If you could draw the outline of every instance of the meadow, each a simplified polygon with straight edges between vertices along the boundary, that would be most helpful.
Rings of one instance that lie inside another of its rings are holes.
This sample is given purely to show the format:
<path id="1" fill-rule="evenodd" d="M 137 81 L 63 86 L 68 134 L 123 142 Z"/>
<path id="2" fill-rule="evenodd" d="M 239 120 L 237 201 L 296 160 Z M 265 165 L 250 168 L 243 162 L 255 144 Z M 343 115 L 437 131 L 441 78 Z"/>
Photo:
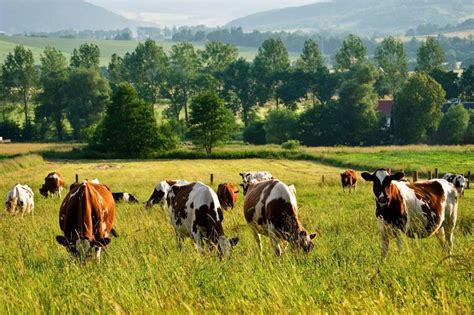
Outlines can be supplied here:
<path id="1" fill-rule="evenodd" d="M 473 255 L 474 191 L 468 189 L 460 202 L 459 220 L 455 233 L 454 256 L 448 257 L 440 248 L 437 239 L 407 239 L 401 252 L 392 241 L 388 258 L 382 262 L 379 248 L 377 224 L 371 186 L 361 181 L 355 194 L 343 193 L 339 183 L 340 168 L 309 161 L 277 159 L 176 160 L 142 161 L 110 160 L 44 160 L 33 154 L 15 159 L 40 159 L 8 170 L 1 175 L 0 194 L 4 195 L 17 181 L 30 185 L 36 193 L 35 215 L 13 217 L 3 212 L 0 217 L 0 313 L 200 313 L 204 312 L 257 313 L 452 313 L 471 314 L 474 308 L 473 275 Z M 245 170 L 267 170 L 285 182 L 296 186 L 300 217 L 305 227 L 311 232 L 319 230 L 315 248 L 309 255 L 287 250 L 281 258 L 275 257 L 265 237 L 263 261 L 258 260 L 256 245 L 242 215 L 243 199 L 241 193 L 235 209 L 225 212 L 224 229 L 229 237 L 239 236 L 240 241 L 229 259 L 220 261 L 215 253 L 198 254 L 189 239 L 181 251 L 177 249 L 166 211 L 157 206 L 146 211 L 141 204 L 117 204 L 116 224 L 120 236 L 113 239 L 100 263 L 82 264 L 72 260 L 54 238 L 61 233 L 58 224 L 59 199 L 44 199 L 38 192 L 45 175 L 54 169 L 64 174 L 67 187 L 78 173 L 81 179 L 97 177 L 114 191 L 128 191 L 144 201 L 148 198 L 157 182 L 164 179 L 181 178 L 209 183 L 209 173 L 215 176 L 214 190 L 220 182 L 240 182 L 239 172 Z M 322 174 L 327 180 L 321 184 Z"/>

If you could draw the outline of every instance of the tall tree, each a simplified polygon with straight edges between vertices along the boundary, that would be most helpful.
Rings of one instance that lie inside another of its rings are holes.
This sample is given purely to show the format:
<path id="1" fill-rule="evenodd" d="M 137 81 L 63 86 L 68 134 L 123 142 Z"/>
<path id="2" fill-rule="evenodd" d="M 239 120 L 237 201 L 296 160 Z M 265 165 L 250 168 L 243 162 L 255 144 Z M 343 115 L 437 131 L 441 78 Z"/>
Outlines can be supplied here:
<path id="1" fill-rule="evenodd" d="M 295 91 L 300 89 L 304 89 L 306 93 L 311 93 L 313 100 L 313 104 L 316 104 L 316 100 L 319 98 L 319 94 L 322 78 L 328 71 L 324 64 L 324 60 L 322 55 L 316 42 L 311 39 L 305 41 L 302 53 L 296 62 L 297 74 L 290 78 L 292 82 L 285 81 L 284 85 L 291 91 Z M 294 87 L 290 86 L 294 84 Z M 299 93 L 295 94 L 299 96 Z"/>
<path id="2" fill-rule="evenodd" d="M 353 34 L 349 34 L 344 40 L 340 49 L 336 54 L 335 59 L 335 68 L 338 70 L 348 70 L 355 65 L 366 62 L 367 56 L 367 49 L 363 43 L 360 37 Z"/>
<path id="3" fill-rule="evenodd" d="M 214 92 L 206 92 L 199 95 L 193 99 L 191 106 L 190 129 L 190 135 L 196 143 L 202 146 L 208 154 L 212 153 L 212 150 L 215 146 L 228 140 L 229 137 L 233 128 L 234 120 L 232 114 L 224 105 L 224 101 Z"/>
<path id="4" fill-rule="evenodd" d="M 123 65 L 123 58 L 114 53 L 111 57 L 107 70 L 107 76 L 109 81 L 112 86 L 116 86 L 125 80 L 124 70 Z"/>
<path id="5" fill-rule="evenodd" d="M 470 65 L 468 68 L 463 71 L 460 81 L 460 86 L 462 93 L 462 99 L 466 101 L 473 101 L 474 99 L 474 65 Z"/>
<path id="6" fill-rule="evenodd" d="M 417 143 L 425 142 L 432 134 L 436 129 L 442 116 L 441 108 L 445 98 L 445 93 L 441 86 L 433 79 L 425 73 L 417 73 L 409 78 L 407 82 L 395 97 L 392 112 L 392 125 L 394 134 L 398 141 L 404 144 Z"/>
<path id="7" fill-rule="evenodd" d="M 461 93 L 460 80 L 457 74 L 453 71 L 446 71 L 438 68 L 434 68 L 429 74 L 432 78 L 436 80 L 442 87 L 446 93 L 446 99 L 450 99 L 459 97 L 460 93 Z"/>
<path id="8" fill-rule="evenodd" d="M 435 38 L 431 37 L 427 37 L 426 42 L 422 43 L 417 52 L 417 64 L 415 70 L 418 71 L 424 71 L 428 73 L 435 69 L 439 69 L 444 70 L 444 63 L 446 59 L 443 49 L 439 43 Z"/>
<path id="9" fill-rule="evenodd" d="M 377 47 L 375 51 L 375 59 L 377 66 L 381 69 L 381 73 L 376 85 L 379 95 L 389 95 L 393 96 L 397 93 L 408 78 L 408 59 L 402 42 L 391 36 L 384 39 Z"/>
<path id="10" fill-rule="evenodd" d="M 78 49 L 74 49 L 71 57 L 70 64 L 71 67 L 80 68 L 78 67 L 89 68 L 93 68 L 98 69 L 100 64 L 100 50 L 98 46 L 94 44 L 90 44 L 84 43 Z"/>
<path id="11" fill-rule="evenodd" d="M 15 98 L 23 103 L 23 111 L 25 122 L 25 127 L 30 125 L 29 108 L 29 102 L 32 95 L 32 92 L 37 83 L 39 74 L 37 69 L 34 64 L 33 54 L 31 50 L 27 49 L 20 45 L 19 45 L 14 48 L 14 52 L 8 54 L 4 63 L 2 66 L 2 82 L 6 88 L 10 90 L 11 94 L 15 96 Z"/>
<path id="12" fill-rule="evenodd" d="M 199 51 L 199 55 L 201 59 L 202 66 L 206 72 L 215 75 L 221 73 L 232 63 L 237 60 L 238 56 L 238 51 L 237 47 L 231 44 L 226 44 L 222 42 L 210 41 L 205 44 L 205 50 Z"/>
<path id="13" fill-rule="evenodd" d="M 290 69 L 290 61 L 288 51 L 281 39 L 275 39 L 271 38 L 266 40 L 265 40 L 259 48 L 258 52 L 254 60 L 254 67 L 255 75 L 259 88 L 257 92 L 259 103 L 262 104 L 275 97 L 275 93 L 278 86 L 281 82 L 281 75 Z"/>
<path id="14" fill-rule="evenodd" d="M 314 74 L 318 73 L 324 65 L 324 60 L 318 45 L 313 39 L 309 39 L 305 41 L 302 53 L 296 62 L 296 67 L 304 72 Z"/>
<path id="15" fill-rule="evenodd" d="M 246 127 L 249 123 L 251 110 L 257 105 L 257 95 L 256 97 L 257 86 L 252 65 L 252 64 L 241 58 L 229 65 L 224 74 L 224 86 L 227 93 L 233 93 L 238 99 L 241 116 Z"/>
<path id="16" fill-rule="evenodd" d="M 57 140 L 63 140 L 65 136 L 64 126 L 65 110 L 66 105 L 65 88 L 67 81 L 68 74 L 67 67 L 67 59 L 60 51 L 54 48 L 47 47 L 44 51 L 40 58 L 41 62 L 41 74 L 39 82 L 41 89 L 36 99 L 39 104 L 36 108 L 35 114 L 37 121 L 44 119 L 48 125 L 52 123 L 56 131 Z"/>
<path id="17" fill-rule="evenodd" d="M 443 144 L 460 144 L 464 141 L 470 118 L 469 112 L 464 107 L 461 103 L 449 109 L 447 113 L 443 116 L 440 122 L 439 127 L 437 131 L 437 141 Z"/>

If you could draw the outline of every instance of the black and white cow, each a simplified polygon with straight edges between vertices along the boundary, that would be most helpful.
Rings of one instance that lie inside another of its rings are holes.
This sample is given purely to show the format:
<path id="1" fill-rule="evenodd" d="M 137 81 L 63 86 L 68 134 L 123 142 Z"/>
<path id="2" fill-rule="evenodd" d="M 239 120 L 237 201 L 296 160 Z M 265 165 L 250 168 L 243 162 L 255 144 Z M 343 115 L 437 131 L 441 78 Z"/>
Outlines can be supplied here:
<path id="1" fill-rule="evenodd" d="M 463 195 L 464 195 L 464 191 L 467 180 L 463 175 L 458 174 L 446 173 L 443 177 L 443 178 L 454 185 L 460 196 Z"/>
<path id="2" fill-rule="evenodd" d="M 32 190 L 29 186 L 20 184 L 16 184 L 7 194 L 5 204 L 6 211 L 12 214 L 21 213 L 22 215 L 27 214 L 33 213 L 34 207 L 34 194 Z"/>
<path id="3" fill-rule="evenodd" d="M 251 183 L 255 183 L 267 180 L 274 179 L 273 175 L 270 172 L 266 171 L 254 171 L 250 172 L 244 172 L 239 174 L 242 178 L 242 183 L 241 185 L 243 189 L 243 194 L 245 195 L 247 191 L 248 187 Z"/>
<path id="4" fill-rule="evenodd" d="M 189 182 L 185 180 L 166 180 L 159 183 L 158 183 L 147 202 L 145 204 L 145 208 L 149 208 L 153 207 L 154 204 L 160 204 L 161 206 L 165 206 L 167 199 L 168 194 L 172 186 L 176 185 L 177 186 L 185 185 L 189 184 Z"/>
<path id="5" fill-rule="evenodd" d="M 129 193 L 125 192 L 115 192 L 117 193 L 112 193 L 114 201 L 117 202 L 136 203 L 138 203 L 139 202 L 137 198 L 133 195 Z"/>

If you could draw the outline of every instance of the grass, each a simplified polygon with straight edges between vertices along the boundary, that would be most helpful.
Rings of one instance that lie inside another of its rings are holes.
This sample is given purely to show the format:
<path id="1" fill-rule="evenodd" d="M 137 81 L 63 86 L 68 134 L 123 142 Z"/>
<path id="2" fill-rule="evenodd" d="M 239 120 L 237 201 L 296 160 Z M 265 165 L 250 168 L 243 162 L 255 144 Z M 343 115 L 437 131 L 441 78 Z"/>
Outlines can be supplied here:
<path id="1" fill-rule="evenodd" d="M 455 233 L 455 256 L 446 259 L 435 238 L 407 241 L 400 253 L 392 241 L 388 259 L 382 263 L 378 246 L 378 232 L 371 186 L 362 181 L 355 194 L 343 194 L 338 183 L 339 168 L 306 161 L 247 159 L 243 160 L 83 161 L 46 161 L 15 169 L 2 176 L 0 193 L 5 194 L 17 181 L 30 185 L 37 195 L 34 216 L 14 217 L 4 214 L 0 215 L 0 313 L 200 313 L 204 312 L 263 313 L 472 313 L 474 297 L 472 288 L 473 254 L 474 190 L 468 190 L 460 202 L 460 218 Z M 121 237 L 113 239 L 101 263 L 80 264 L 71 260 L 64 249 L 55 242 L 54 237 L 59 234 L 58 215 L 60 200 L 43 198 L 37 193 L 45 175 L 52 170 L 60 170 L 65 176 L 68 186 L 77 172 L 83 178 L 97 177 L 114 191 L 129 191 L 143 201 L 148 198 L 157 182 L 166 178 L 181 178 L 208 182 L 209 173 L 215 173 L 214 189 L 220 181 L 238 182 L 240 170 L 269 170 L 284 182 L 295 184 L 302 222 L 309 231 L 321 230 L 314 251 L 307 255 L 287 251 L 281 259 L 275 258 L 265 237 L 263 262 L 258 260 L 255 243 L 242 215 L 242 194 L 234 210 L 225 213 L 224 229 L 229 237 L 238 236 L 240 241 L 230 259 L 221 261 L 213 254 L 199 255 L 190 241 L 185 243 L 181 253 L 176 247 L 166 211 L 157 207 L 146 211 L 142 205 L 118 204 L 116 225 Z M 319 181 L 323 173 L 327 179 L 324 185 Z"/>

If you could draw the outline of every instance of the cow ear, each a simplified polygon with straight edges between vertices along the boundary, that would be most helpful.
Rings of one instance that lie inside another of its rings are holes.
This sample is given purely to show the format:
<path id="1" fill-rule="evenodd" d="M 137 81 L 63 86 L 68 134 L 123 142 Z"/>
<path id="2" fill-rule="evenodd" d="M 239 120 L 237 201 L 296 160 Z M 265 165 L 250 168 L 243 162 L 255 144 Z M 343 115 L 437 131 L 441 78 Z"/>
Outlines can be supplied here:
<path id="1" fill-rule="evenodd" d="M 239 238 L 237 237 L 233 238 L 232 237 L 229 241 L 232 247 L 236 245 L 237 245 L 237 244 L 239 240 Z"/>
<path id="2" fill-rule="evenodd" d="M 397 172 L 389 177 L 391 178 L 389 179 L 398 181 L 400 180 L 404 177 L 404 173 L 402 172 Z"/>
<path id="3" fill-rule="evenodd" d="M 65 247 L 69 246 L 68 245 L 68 240 L 63 236 L 58 235 L 57 237 L 56 235 L 56 241 L 61 245 Z"/>
<path id="4" fill-rule="evenodd" d="M 367 172 L 362 172 L 361 174 L 362 178 L 366 181 L 373 181 L 374 177 L 373 174 L 371 174 Z"/>
<path id="5" fill-rule="evenodd" d="M 310 240 L 314 239 L 317 235 L 318 234 L 314 233 L 309 235 Z"/>

